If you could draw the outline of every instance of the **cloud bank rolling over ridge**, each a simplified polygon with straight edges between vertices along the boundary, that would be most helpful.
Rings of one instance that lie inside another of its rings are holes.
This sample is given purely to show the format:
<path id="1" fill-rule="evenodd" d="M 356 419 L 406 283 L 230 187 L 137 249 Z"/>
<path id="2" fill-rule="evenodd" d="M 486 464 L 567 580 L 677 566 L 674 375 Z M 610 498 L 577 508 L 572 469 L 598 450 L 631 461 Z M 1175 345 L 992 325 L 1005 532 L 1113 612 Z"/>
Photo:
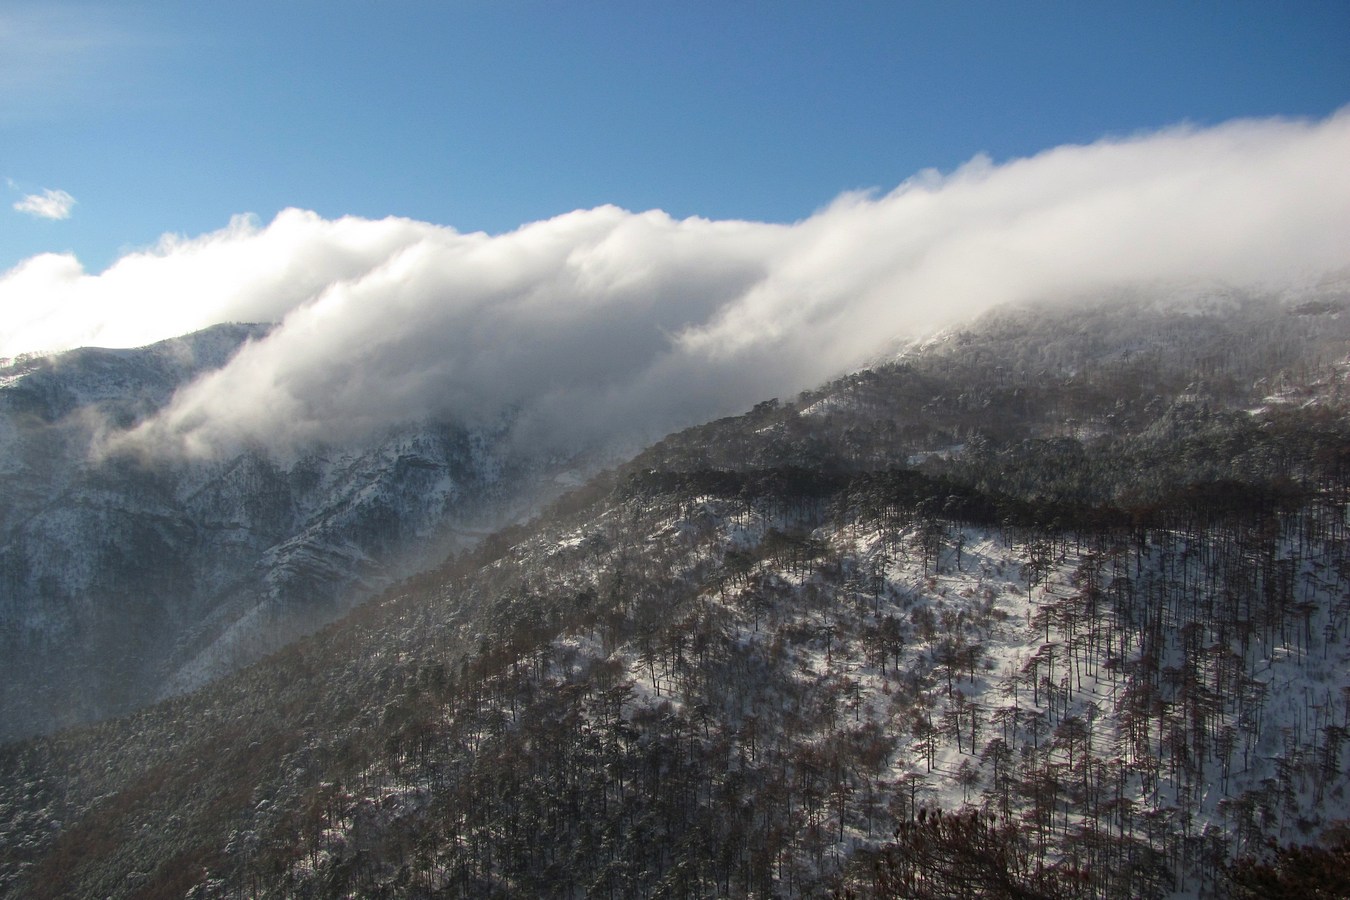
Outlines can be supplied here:
<path id="1" fill-rule="evenodd" d="M 1268 286 L 1350 265 L 1350 109 L 1322 121 L 1247 120 L 1063 147 L 1000 165 L 979 157 L 952 174 L 921 173 L 885 195 L 849 194 L 795 225 L 671 218 L 660 211 L 634 213 L 611 207 L 577 211 L 492 237 L 399 218 L 327 220 L 305 211 L 285 210 L 265 227 L 243 216 L 221 231 L 127 255 L 101 274 L 87 274 L 72 255 L 35 256 L 0 278 L 0 354 L 83 345 L 134 346 L 224 321 L 277 321 L 269 336 L 245 347 L 231 363 L 182 390 L 167 409 L 128 439 L 201 453 L 254 440 L 277 448 L 317 440 L 344 440 L 426 417 L 490 418 L 506 407 L 531 411 L 537 427 L 582 435 L 605 433 L 643 438 L 797 391 L 867 362 L 905 336 L 919 336 L 1006 302 L 1060 297 L 1144 282 L 1213 280 L 1236 286 Z"/>

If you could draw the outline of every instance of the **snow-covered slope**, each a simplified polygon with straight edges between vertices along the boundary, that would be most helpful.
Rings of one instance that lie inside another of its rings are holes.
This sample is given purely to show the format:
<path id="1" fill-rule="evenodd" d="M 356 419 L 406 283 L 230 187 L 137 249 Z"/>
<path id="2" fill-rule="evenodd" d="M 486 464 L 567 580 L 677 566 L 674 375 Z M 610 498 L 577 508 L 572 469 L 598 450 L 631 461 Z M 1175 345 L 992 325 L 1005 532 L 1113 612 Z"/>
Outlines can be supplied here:
<path id="1" fill-rule="evenodd" d="M 1241 882 L 1231 861 L 1281 845 L 1334 841 L 1350 811 L 1347 750 L 1350 686 L 1350 413 L 1345 388 L 1350 322 L 1333 301 L 1315 307 L 1242 304 L 1184 315 L 1106 305 L 1069 319 L 1036 310 L 1009 311 L 805 395 L 675 434 L 561 499 L 531 522 L 507 528 L 252 667 L 125 719 L 0 750 L 0 892 L 6 896 L 829 896 L 1229 897 Z M 257 466 L 238 470 L 247 482 L 272 478 Z M 307 554 L 297 568 L 333 559 Z"/>

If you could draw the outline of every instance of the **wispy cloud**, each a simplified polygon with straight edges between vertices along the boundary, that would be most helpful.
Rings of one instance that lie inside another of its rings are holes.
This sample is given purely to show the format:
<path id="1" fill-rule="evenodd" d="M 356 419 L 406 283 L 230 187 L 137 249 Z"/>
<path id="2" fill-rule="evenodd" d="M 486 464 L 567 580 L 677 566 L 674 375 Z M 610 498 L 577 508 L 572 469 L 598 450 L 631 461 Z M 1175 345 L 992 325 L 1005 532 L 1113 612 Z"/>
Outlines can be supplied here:
<path id="1" fill-rule="evenodd" d="M 961 320 L 997 304 L 1102 291 L 1146 281 L 1219 280 L 1234 286 L 1265 285 L 1350 263 L 1350 110 L 1323 121 L 1240 121 L 1209 129 L 1186 128 L 1054 150 L 999 165 L 980 158 L 947 175 L 924 172 L 885 195 L 851 194 L 793 226 L 686 218 L 606 207 L 579 211 L 491 237 L 409 220 L 326 219 L 290 209 L 265 226 L 242 217 L 222 231 L 191 239 L 171 238 L 92 276 L 71 255 L 36 256 L 0 278 L 0 353 L 85 344 L 129 346 L 225 320 L 277 321 L 269 336 L 246 347 L 229 365 L 182 390 L 166 410 L 132 437 L 149 445 L 204 452 L 245 439 L 275 446 L 349 438 L 428 416 L 487 417 L 506 407 L 523 410 L 543 433 L 650 435 L 745 407 L 768 396 L 786 396 L 874 358 L 896 342 Z"/>
<path id="2" fill-rule="evenodd" d="M 45 189 L 40 193 L 26 195 L 12 205 L 15 210 L 38 218 L 53 220 L 61 220 L 69 218 L 72 208 L 77 202 L 73 196 L 64 190 Z"/>
<path id="3" fill-rule="evenodd" d="M 0 122 L 47 119 L 91 103 L 105 104 L 127 85 L 129 74 L 143 65 L 142 55 L 156 40 L 134 25 L 137 12 L 129 5 L 52 2 L 27 2 L 20 0 L 0 7 Z"/>

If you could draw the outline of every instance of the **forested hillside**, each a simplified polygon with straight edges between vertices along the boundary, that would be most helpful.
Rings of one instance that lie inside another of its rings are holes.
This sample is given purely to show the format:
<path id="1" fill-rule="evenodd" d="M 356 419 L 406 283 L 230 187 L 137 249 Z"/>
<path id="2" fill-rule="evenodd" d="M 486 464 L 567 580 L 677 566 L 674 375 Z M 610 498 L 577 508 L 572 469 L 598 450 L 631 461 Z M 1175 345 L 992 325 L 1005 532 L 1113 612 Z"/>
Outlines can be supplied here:
<path id="1" fill-rule="evenodd" d="M 1233 296 L 1176 309 L 1115 298 L 1085 307 L 1007 310 L 810 393 L 677 434 L 558 501 L 541 516 L 402 584 L 333 626 L 228 679 L 128 718 L 0 749 L 0 889 L 6 897 L 552 896 L 1162 897 L 1346 891 L 1350 701 L 1350 427 L 1345 389 L 1350 332 L 1345 296 L 1331 291 L 1293 303 Z"/>

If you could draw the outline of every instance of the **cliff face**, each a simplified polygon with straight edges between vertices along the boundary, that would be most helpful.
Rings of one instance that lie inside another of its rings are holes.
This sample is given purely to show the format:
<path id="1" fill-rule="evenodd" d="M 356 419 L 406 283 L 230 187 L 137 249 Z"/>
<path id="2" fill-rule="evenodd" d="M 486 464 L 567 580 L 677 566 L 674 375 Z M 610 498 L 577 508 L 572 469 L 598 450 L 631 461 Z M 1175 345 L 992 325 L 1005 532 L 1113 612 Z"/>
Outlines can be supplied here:
<path id="1" fill-rule="evenodd" d="M 472 533 L 497 523 L 545 481 L 546 467 L 502 448 L 506 427 L 470 429 L 443 422 L 410 424 L 355 446 L 321 446 L 280 460 L 259 447 L 210 460 L 97 457 L 90 449 L 100 429 L 129 428 L 166 404 L 177 389 L 224 362 L 263 326 L 223 326 L 137 350 L 87 349 L 13 365 L 0 372 L 0 732 L 0 741 L 128 711 L 161 696 L 195 687 L 327 622 L 388 581 L 437 561 Z"/>

